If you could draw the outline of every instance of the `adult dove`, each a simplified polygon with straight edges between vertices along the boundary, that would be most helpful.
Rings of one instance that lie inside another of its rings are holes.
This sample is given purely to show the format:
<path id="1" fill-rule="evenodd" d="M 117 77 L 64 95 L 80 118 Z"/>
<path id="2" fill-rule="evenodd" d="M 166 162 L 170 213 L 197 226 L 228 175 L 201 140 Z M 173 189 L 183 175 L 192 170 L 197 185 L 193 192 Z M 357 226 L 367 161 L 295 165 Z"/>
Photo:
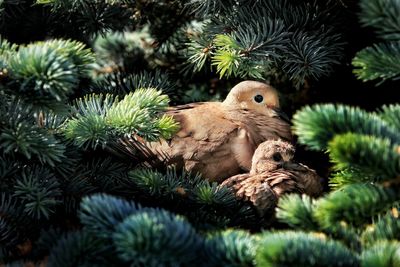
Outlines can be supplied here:
<path id="1" fill-rule="evenodd" d="M 260 216 L 264 216 L 273 212 L 281 195 L 287 193 L 304 193 L 314 197 L 319 196 L 322 192 L 322 188 L 321 179 L 315 171 L 302 164 L 293 161 L 295 149 L 290 143 L 279 140 L 271 140 L 262 143 L 256 150 L 253 157 L 250 173 L 237 175 L 227 179 L 220 185 L 230 188 L 235 194 L 238 199 L 249 202 L 256 208 Z"/>
<path id="2" fill-rule="evenodd" d="M 223 102 L 209 102 L 195 103 L 172 107 L 166 113 L 172 116 L 180 125 L 178 132 L 169 140 L 162 140 L 158 142 L 149 142 L 136 138 L 130 142 L 135 148 L 141 150 L 147 161 L 161 161 L 167 165 L 174 165 L 179 168 L 184 168 L 188 171 L 201 173 L 203 177 L 211 181 L 221 182 L 226 178 L 239 173 L 250 170 L 252 156 L 258 145 L 266 140 L 275 139 L 291 140 L 290 123 L 279 109 L 279 100 L 277 91 L 270 85 L 255 81 L 243 81 L 233 87 Z"/>

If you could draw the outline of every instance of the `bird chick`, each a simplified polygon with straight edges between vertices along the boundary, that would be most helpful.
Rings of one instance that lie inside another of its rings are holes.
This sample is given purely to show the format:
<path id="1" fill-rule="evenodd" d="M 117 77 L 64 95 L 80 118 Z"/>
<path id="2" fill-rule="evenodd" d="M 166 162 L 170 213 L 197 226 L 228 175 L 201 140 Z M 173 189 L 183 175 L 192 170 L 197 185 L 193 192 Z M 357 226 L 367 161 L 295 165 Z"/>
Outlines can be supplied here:
<path id="1" fill-rule="evenodd" d="M 290 123 L 279 109 L 279 98 L 276 90 L 268 84 L 255 81 L 243 81 L 232 88 L 225 100 L 221 102 L 211 102 L 195 103 L 172 107 L 166 113 L 173 117 L 180 125 L 178 132 L 169 140 L 161 140 L 157 142 L 145 142 L 137 138 L 132 138 L 131 142 L 123 143 L 127 146 L 132 145 L 137 150 L 144 151 L 145 160 L 149 162 L 157 160 L 165 165 L 173 165 L 179 168 L 183 168 L 188 171 L 201 173 L 203 177 L 211 181 L 221 182 L 226 178 L 250 169 L 253 154 L 258 145 L 266 140 L 277 139 L 291 140 Z"/>
<path id="2" fill-rule="evenodd" d="M 259 145 L 254 154 L 252 161 L 252 166 L 250 173 L 237 175 L 229 178 L 222 183 L 221 186 L 226 186 L 234 191 L 237 198 L 251 203 L 257 210 L 260 216 L 264 217 L 268 214 L 272 214 L 281 195 L 287 193 L 304 193 L 313 196 L 317 196 L 321 194 L 322 190 L 322 186 L 320 182 L 320 178 L 315 171 L 302 164 L 297 163 L 293 161 L 295 149 L 290 143 L 279 140 L 268 140 Z"/>

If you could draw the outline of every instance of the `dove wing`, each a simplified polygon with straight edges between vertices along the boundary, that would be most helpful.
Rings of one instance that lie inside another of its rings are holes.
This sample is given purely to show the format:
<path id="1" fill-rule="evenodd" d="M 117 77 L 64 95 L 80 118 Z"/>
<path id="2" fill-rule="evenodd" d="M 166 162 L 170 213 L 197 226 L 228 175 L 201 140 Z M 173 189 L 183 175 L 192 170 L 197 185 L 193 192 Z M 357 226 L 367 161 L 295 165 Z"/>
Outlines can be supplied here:
<path id="1" fill-rule="evenodd" d="M 241 110 L 227 109 L 221 102 L 205 102 L 183 105 L 169 108 L 165 114 L 172 116 L 180 124 L 180 129 L 171 139 L 154 142 L 147 142 L 137 137 L 128 142 L 133 147 L 131 151 L 140 151 L 143 160 L 151 166 L 174 165 L 179 168 L 184 167 L 187 171 L 199 172 L 208 180 L 221 182 L 226 178 L 239 173 L 244 170 L 249 171 L 253 154 L 258 144 L 268 139 L 275 139 L 280 137 L 276 133 L 280 129 L 274 129 L 275 125 L 288 125 L 283 120 L 279 120 L 272 110 L 271 117 Z M 129 147 L 125 142 L 124 146 Z"/>
<path id="2" fill-rule="evenodd" d="M 216 102 L 198 103 L 175 108 L 169 112 L 180 125 L 180 129 L 172 139 L 159 146 L 156 150 L 165 151 L 169 151 L 169 163 L 182 163 L 187 170 L 197 171 L 201 171 L 202 175 L 210 180 L 221 181 L 225 178 L 233 175 L 239 173 L 242 169 L 249 170 L 251 166 L 251 159 L 256 146 L 250 135 L 246 125 L 235 118 L 229 117 L 222 103 Z"/>

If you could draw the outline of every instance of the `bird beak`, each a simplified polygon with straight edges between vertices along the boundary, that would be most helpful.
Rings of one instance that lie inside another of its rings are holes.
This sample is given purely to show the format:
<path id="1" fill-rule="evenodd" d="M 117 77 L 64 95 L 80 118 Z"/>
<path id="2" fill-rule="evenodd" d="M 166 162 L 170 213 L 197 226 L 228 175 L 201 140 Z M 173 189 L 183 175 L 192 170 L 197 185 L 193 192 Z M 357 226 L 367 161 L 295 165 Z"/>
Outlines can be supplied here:
<path id="1" fill-rule="evenodd" d="M 301 165 L 295 162 L 285 162 L 282 164 L 282 168 L 288 170 L 295 170 L 300 171 L 304 169 Z"/>
<path id="2" fill-rule="evenodd" d="M 273 109 L 275 115 L 284 121 L 290 124 L 291 122 L 289 118 L 283 111 L 278 108 L 274 107 L 276 108 L 272 108 L 272 111 Z"/>

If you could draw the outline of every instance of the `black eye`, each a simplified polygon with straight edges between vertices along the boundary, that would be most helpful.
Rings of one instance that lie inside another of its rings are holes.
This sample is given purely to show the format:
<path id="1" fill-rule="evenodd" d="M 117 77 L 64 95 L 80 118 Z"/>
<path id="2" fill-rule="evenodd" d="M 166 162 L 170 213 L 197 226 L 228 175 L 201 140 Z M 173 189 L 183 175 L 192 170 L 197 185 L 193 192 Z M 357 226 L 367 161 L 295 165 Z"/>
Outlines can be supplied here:
<path id="1" fill-rule="evenodd" d="M 278 162 L 282 160 L 282 157 L 280 153 L 274 153 L 273 156 L 272 155 L 274 161 Z"/>
<path id="2" fill-rule="evenodd" d="M 254 98 L 254 99 L 257 103 L 261 103 L 263 100 L 263 96 L 261 95 L 256 95 Z"/>

